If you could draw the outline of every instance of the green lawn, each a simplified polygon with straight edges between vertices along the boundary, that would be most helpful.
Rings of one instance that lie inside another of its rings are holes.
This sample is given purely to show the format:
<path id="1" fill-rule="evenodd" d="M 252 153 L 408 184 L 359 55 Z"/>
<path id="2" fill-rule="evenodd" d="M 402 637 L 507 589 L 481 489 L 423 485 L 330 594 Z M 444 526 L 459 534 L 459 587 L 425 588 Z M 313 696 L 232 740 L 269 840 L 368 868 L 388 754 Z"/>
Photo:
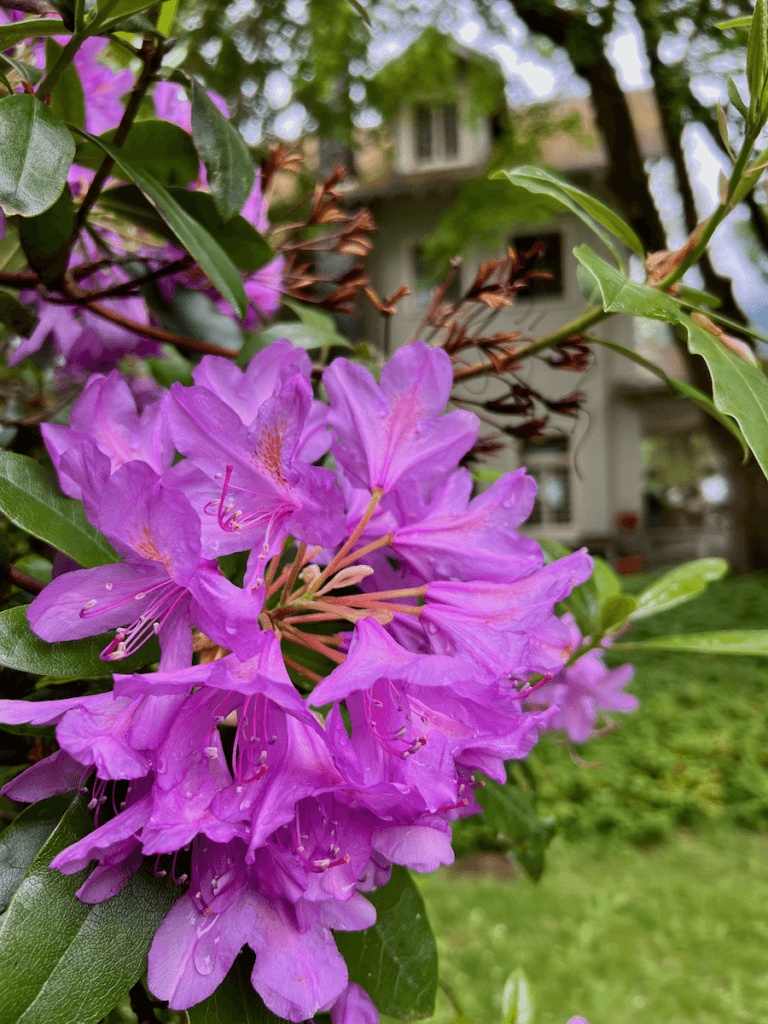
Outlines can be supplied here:
<path id="1" fill-rule="evenodd" d="M 479 1024 L 500 1021 L 500 991 L 509 972 L 521 965 L 531 982 L 536 1000 L 536 1024 L 562 1024 L 578 1013 L 594 1024 L 759 1024 L 768 1023 L 768 838 L 751 833 L 719 830 L 700 836 L 682 835 L 647 852 L 619 843 L 554 843 L 544 876 L 537 886 L 523 877 L 505 880 L 448 869 L 418 879 L 438 938 L 441 977 L 453 988 L 465 1013 Z M 457 1016 L 441 994 L 434 1024 L 447 1024 Z"/>

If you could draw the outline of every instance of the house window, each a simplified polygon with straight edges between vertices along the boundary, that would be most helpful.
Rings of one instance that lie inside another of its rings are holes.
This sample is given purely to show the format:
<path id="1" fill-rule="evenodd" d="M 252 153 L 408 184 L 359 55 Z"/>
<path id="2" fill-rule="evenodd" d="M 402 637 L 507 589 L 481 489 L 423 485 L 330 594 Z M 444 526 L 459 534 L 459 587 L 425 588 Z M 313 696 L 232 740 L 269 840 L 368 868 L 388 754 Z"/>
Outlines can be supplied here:
<path id="1" fill-rule="evenodd" d="M 435 107 L 430 107 L 421 105 L 414 108 L 414 149 L 417 163 L 431 163 L 435 161 L 444 161 L 455 160 L 459 155 L 459 129 L 457 104 L 453 103 Z"/>
<path id="2" fill-rule="evenodd" d="M 428 307 L 434 287 L 442 283 L 448 273 L 449 267 L 437 269 L 435 264 L 425 258 L 422 245 L 416 245 L 412 251 L 412 279 L 414 283 L 412 290 L 415 307 L 420 311 L 424 311 Z M 442 301 L 456 303 L 461 298 L 461 267 L 459 267 Z"/>
<path id="3" fill-rule="evenodd" d="M 524 256 L 540 243 L 544 251 L 527 264 L 530 270 L 546 272 L 552 277 L 532 280 L 530 286 L 516 293 L 521 297 L 563 295 L 562 239 L 559 233 L 517 236 L 512 239 L 512 245 L 518 253 Z"/>
<path id="4" fill-rule="evenodd" d="M 528 472 L 536 481 L 538 489 L 533 509 L 527 523 L 533 525 L 551 525 L 571 522 L 571 490 L 568 448 L 567 440 L 563 438 L 547 438 L 541 442 L 524 441 L 522 445 L 522 461 Z"/>

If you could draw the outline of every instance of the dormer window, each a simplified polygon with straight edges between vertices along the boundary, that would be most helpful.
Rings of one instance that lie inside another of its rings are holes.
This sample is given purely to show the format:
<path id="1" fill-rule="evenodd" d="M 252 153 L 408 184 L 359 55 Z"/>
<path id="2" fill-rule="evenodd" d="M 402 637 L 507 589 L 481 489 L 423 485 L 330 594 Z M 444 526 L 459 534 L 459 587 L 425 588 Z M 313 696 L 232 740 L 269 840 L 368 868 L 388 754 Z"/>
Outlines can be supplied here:
<path id="1" fill-rule="evenodd" d="M 433 107 L 419 105 L 414 108 L 414 152 L 417 164 L 427 164 L 455 160 L 459 155 L 459 132 L 457 103 L 451 103 Z"/>

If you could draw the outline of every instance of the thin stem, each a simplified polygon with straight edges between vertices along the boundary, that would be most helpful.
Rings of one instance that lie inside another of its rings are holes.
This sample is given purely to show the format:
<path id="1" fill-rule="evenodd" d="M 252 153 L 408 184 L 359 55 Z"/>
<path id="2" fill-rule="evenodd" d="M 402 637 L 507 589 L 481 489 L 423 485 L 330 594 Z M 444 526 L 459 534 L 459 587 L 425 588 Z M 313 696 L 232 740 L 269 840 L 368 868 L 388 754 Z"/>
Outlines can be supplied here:
<path id="1" fill-rule="evenodd" d="M 121 148 L 125 142 L 132 127 L 142 102 L 161 65 L 165 47 L 147 34 L 144 39 L 141 49 L 143 64 L 142 70 L 134 85 L 120 123 L 111 144 L 116 148 Z M 105 155 L 77 213 L 77 228 L 81 228 L 89 212 L 97 200 L 114 164 L 114 159 Z"/>
<path id="2" fill-rule="evenodd" d="M 284 630 L 284 634 L 289 639 L 296 643 L 306 647 L 329 658 L 339 664 L 343 664 L 346 659 L 346 656 L 324 644 L 317 635 L 305 633 L 290 625 L 282 623 Z"/>
<path id="3" fill-rule="evenodd" d="M 613 314 L 605 311 L 601 308 L 591 307 L 574 320 L 554 331 L 516 350 L 510 357 L 515 361 L 528 357 L 569 338 L 574 335 L 583 333 L 585 329 Z M 455 369 L 454 374 L 454 383 L 474 378 L 489 373 L 493 374 L 497 372 L 493 364 L 488 360 L 463 369 Z"/>
<path id="4" fill-rule="evenodd" d="M 36 97 L 42 102 L 46 101 L 68 67 L 72 62 L 75 55 L 86 38 L 86 33 L 75 33 L 69 40 L 53 65 L 41 81 L 35 93 Z"/>
<path id="5" fill-rule="evenodd" d="M 187 338 L 153 326 L 138 323 L 98 304 L 89 302 L 85 304 L 85 308 L 105 319 L 137 334 L 165 343 L 170 344 L 180 349 L 233 358 L 238 354 L 236 350 L 203 342 L 197 339 Z"/>
<path id="6" fill-rule="evenodd" d="M 374 513 L 383 495 L 383 491 L 379 488 L 374 488 L 370 502 L 354 531 L 342 546 L 328 565 L 320 574 L 307 588 L 308 593 L 315 593 L 331 575 L 338 570 L 339 564 L 349 552 L 361 535 Z"/>
<path id="7" fill-rule="evenodd" d="M 345 558 L 338 564 L 337 569 L 340 570 L 357 561 L 362 557 L 384 546 L 392 546 L 394 539 L 393 533 L 389 533 L 384 536 L 357 550 Z"/>
<path id="8" fill-rule="evenodd" d="M 284 604 L 292 590 L 299 572 L 303 564 L 303 560 L 306 554 L 307 546 L 307 542 L 301 542 L 298 549 L 297 554 L 292 564 L 281 595 L 280 603 Z"/>
<path id="9" fill-rule="evenodd" d="M 282 657 L 285 664 L 309 680 L 314 683 L 322 683 L 323 677 L 307 668 L 289 657 L 283 653 Z"/>

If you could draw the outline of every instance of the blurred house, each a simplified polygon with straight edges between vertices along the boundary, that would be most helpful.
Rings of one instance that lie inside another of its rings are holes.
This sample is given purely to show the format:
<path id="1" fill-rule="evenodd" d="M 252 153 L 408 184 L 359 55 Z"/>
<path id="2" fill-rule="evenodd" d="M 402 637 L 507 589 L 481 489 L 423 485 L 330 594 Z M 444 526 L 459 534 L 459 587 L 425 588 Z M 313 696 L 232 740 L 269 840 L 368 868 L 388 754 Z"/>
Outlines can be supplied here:
<path id="1" fill-rule="evenodd" d="M 554 399 L 579 389 L 586 395 L 585 412 L 577 418 L 551 413 L 543 441 L 513 440 L 487 464 L 506 471 L 524 464 L 539 482 L 539 495 L 527 531 L 573 546 L 584 544 L 628 569 L 728 551 L 728 517 L 701 500 L 691 514 L 656 494 L 655 505 L 647 496 L 641 444 L 652 435 L 689 435 L 701 423 L 697 407 L 674 398 L 654 374 L 612 350 L 594 345 L 591 369 L 579 374 L 556 370 L 537 358 L 526 361 L 522 377 L 538 391 Z M 483 178 L 499 139 L 499 118 L 472 115 L 470 94 L 461 79 L 447 95 L 408 95 L 382 132 L 363 134 L 354 154 L 321 142 L 317 156 L 321 171 L 328 171 L 341 160 L 349 166 L 347 202 L 368 206 L 379 229 L 366 265 L 374 288 L 385 297 L 406 283 L 412 294 L 399 303 L 397 315 L 387 322 L 368 306 L 356 331 L 388 353 L 407 343 L 419 329 L 435 280 L 435 268 L 424 259 L 424 246 L 466 182 Z M 480 262 L 505 253 L 508 244 L 523 252 L 542 240 L 547 248 L 536 266 L 552 274 L 495 319 L 492 331 L 519 331 L 527 337 L 541 336 L 580 315 L 585 302 L 572 249 L 584 242 L 605 255 L 599 241 L 577 217 L 564 211 L 545 222 L 526 223 L 518 202 L 508 220 L 499 222 L 496 239 L 462 250 L 464 259 L 450 292 L 458 297 L 472 281 Z M 606 158 L 588 98 L 562 100 L 548 107 L 549 124 L 581 122 L 578 130 L 542 130 L 539 162 L 611 205 L 605 182 Z M 614 316 L 593 329 L 594 334 L 660 363 L 670 376 L 683 377 L 684 366 L 663 325 Z M 662 158 L 664 149 L 653 92 L 642 90 L 628 95 L 645 159 Z M 497 397 L 503 390 L 497 380 L 484 378 L 469 382 L 459 394 L 474 401 Z M 459 54 L 458 64 L 485 59 L 452 45 Z M 526 113 L 511 111 L 511 123 Z"/>

